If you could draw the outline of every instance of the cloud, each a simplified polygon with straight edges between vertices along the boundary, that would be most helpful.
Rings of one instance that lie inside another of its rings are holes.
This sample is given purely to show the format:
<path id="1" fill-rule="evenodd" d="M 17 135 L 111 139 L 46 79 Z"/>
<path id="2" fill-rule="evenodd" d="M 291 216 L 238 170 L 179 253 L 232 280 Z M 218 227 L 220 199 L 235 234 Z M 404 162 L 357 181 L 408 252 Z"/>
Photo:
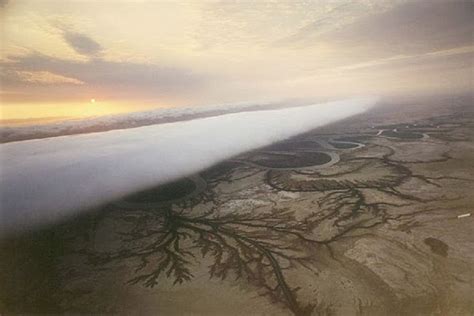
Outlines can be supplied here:
<path id="1" fill-rule="evenodd" d="M 404 54 L 419 54 L 434 51 L 451 49 L 457 47 L 472 45 L 474 28 L 474 3 L 470 1 L 410 1 L 398 5 L 381 13 L 368 15 L 342 27 L 320 34 L 318 25 L 307 25 L 295 37 L 287 39 L 297 43 L 325 42 L 343 49 L 362 52 L 368 57 Z"/>
<path id="2" fill-rule="evenodd" d="M 393 0 L 389 2 L 377 0 L 379 1 L 346 1 L 328 2 L 323 7 L 322 14 L 316 15 L 312 20 L 301 27 L 293 31 L 291 35 L 283 37 L 273 43 L 277 46 L 294 46 L 302 48 L 307 48 L 314 40 L 319 42 L 319 38 L 325 34 L 350 27 L 357 22 L 382 13 L 388 11 L 404 0 Z M 314 8 L 315 4 L 313 3 L 306 10 L 311 11 L 312 9 L 317 12 Z"/>
<path id="3" fill-rule="evenodd" d="M 365 111 L 373 105 L 375 99 L 356 99 L 309 106 L 267 111 L 244 112 L 188 121 L 106 132 L 9 143 L 0 145 L 1 160 L 0 177 L 1 211 L 0 231 L 4 234 L 31 229 L 38 225 L 50 224 L 69 217 L 84 209 L 95 207 L 139 190 L 195 173 L 232 156 L 288 138 L 315 128 Z"/>
<path id="4" fill-rule="evenodd" d="M 256 103 L 257 102 L 242 102 L 227 104 L 157 109 L 148 111 L 136 112 L 121 114 L 108 115 L 91 118 L 67 120 L 46 124 L 42 120 L 40 125 L 35 125 L 36 119 L 30 119 L 22 122 L 26 123 L 30 121 L 30 125 L 12 126 L 0 126 L 0 143 L 42 138 L 97 132 L 151 125 L 168 123 L 221 115 L 246 111 L 270 110 L 285 107 L 302 105 L 300 101 L 291 100 L 291 101 L 276 102 L 268 101 Z"/>
<path id="5" fill-rule="evenodd" d="M 76 84 L 78 85 L 85 83 L 76 79 L 63 76 L 59 75 L 46 71 L 37 71 L 33 72 L 27 71 L 18 71 L 17 74 L 20 81 L 31 83 L 36 83 L 49 85 L 54 84 Z"/>
<path id="6" fill-rule="evenodd" d="M 469 46 L 452 49 L 412 55 L 399 55 L 386 58 L 372 60 L 367 62 L 353 64 L 339 67 L 334 70 L 339 71 L 349 70 L 349 71 L 362 69 L 375 68 L 380 71 L 381 69 L 389 67 L 405 66 L 414 65 L 414 66 L 424 64 L 440 68 L 448 64 L 451 65 L 454 63 L 466 64 L 466 61 L 472 63 L 474 55 L 474 46 Z"/>
<path id="7" fill-rule="evenodd" d="M 9 56 L 8 61 L 0 62 L 2 69 L 2 84 L 11 88 L 24 89 L 25 87 L 18 73 L 23 72 L 47 72 L 59 76 L 76 80 L 83 83 L 75 92 L 78 96 L 90 93 L 85 91 L 93 90 L 97 93 L 110 94 L 115 98 L 124 97 L 132 100 L 134 96 L 145 97 L 159 97 L 171 95 L 184 94 L 200 87 L 207 81 L 206 77 L 197 75 L 187 69 L 172 67 L 165 67 L 153 64 L 111 61 L 95 58 L 85 61 L 66 60 L 48 56 L 38 53 L 33 53 L 25 56 Z M 59 94 L 65 91 L 72 96 L 69 91 L 56 87 L 49 86 L 46 92 L 53 98 L 52 92 L 57 90 Z M 36 83 L 29 81 L 28 88 Z"/>
<path id="8" fill-rule="evenodd" d="M 60 31 L 66 43 L 78 53 L 90 58 L 84 60 L 66 59 L 50 56 L 34 51 L 21 55 L 14 55 L 6 56 L 0 63 L 1 72 L 0 77 L 3 86 L 7 87 L 12 92 L 23 92 L 27 87 L 31 98 L 44 101 L 56 101 L 60 99 L 74 99 L 97 94 L 104 98 L 111 99 L 149 99 L 160 98 L 162 102 L 168 99 L 186 99 L 188 93 L 196 92 L 209 79 L 203 75 L 197 75 L 188 69 L 171 66 L 162 66 L 158 64 L 123 61 L 110 61 L 102 57 L 103 48 L 100 44 L 87 35 L 70 30 L 68 26 L 57 23 L 54 27 Z M 53 86 L 47 82 L 58 84 Z"/>
<path id="9" fill-rule="evenodd" d="M 102 46 L 91 38 L 86 35 L 66 30 L 63 35 L 66 42 L 78 53 L 86 56 L 93 57 L 99 55 L 103 49 Z"/>

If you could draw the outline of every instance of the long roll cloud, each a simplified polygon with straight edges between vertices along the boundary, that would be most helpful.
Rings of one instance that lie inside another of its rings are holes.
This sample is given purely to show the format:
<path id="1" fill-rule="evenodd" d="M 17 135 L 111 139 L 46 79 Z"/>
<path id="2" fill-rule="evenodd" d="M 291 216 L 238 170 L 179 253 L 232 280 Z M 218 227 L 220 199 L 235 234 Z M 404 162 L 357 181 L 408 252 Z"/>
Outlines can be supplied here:
<path id="1" fill-rule="evenodd" d="M 0 145 L 0 187 L 1 199 L 0 234 L 5 235 L 56 222 L 86 209 L 96 207 L 130 193 L 200 171 L 216 163 L 246 151 L 277 142 L 326 124 L 366 111 L 376 102 L 374 98 L 338 101 L 308 106 L 265 111 L 243 112 L 188 121 L 97 133 L 50 138 L 9 143 Z"/>

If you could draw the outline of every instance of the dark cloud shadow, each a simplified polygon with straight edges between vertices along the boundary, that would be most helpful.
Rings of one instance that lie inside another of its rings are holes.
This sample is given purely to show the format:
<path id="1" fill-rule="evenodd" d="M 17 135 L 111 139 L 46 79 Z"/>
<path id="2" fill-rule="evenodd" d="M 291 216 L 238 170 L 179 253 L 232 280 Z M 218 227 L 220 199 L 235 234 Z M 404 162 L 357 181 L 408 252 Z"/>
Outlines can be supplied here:
<path id="1" fill-rule="evenodd" d="M 101 53 L 102 49 L 103 49 L 101 45 L 91 38 L 83 34 L 78 33 L 66 30 L 63 35 L 64 39 L 77 53 L 91 57 L 96 56 Z"/>

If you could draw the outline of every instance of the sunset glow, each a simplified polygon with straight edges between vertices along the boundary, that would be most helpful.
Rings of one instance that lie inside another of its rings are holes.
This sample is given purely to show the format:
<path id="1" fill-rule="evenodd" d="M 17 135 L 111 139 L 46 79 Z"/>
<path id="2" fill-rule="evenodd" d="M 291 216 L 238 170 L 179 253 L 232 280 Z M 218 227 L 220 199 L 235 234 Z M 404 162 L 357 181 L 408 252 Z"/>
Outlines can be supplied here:
<path id="1" fill-rule="evenodd" d="M 122 102 L 92 101 L 92 98 L 90 101 L 78 102 L 56 103 L 52 102 L 44 103 L 24 103 L 2 106 L 1 117 L 5 124 L 29 123 L 42 122 L 37 119 L 49 119 L 45 121 L 77 118 L 83 118 L 123 113 L 127 113 L 132 111 L 144 111 L 161 107 L 155 103 L 151 104 L 147 103 L 142 103 L 138 105 Z"/>
<path id="2" fill-rule="evenodd" d="M 255 101 L 271 97 L 275 99 L 314 98 L 320 99 L 359 95 L 397 95 L 409 93 L 453 93 L 470 91 L 472 83 L 472 62 L 473 54 L 471 12 L 468 2 L 444 1 L 329 1 L 303 2 L 281 1 L 252 4 L 248 2 L 206 2 L 194 1 L 174 2 L 125 0 L 116 2 L 106 1 L 8 1 L 0 9 L 2 29 L 1 80 L 2 119 L 56 116 L 75 116 L 100 115 L 125 111 L 133 112 L 152 107 Z M 83 100 L 90 100 L 92 95 L 101 97 L 100 108 L 82 107 Z"/>

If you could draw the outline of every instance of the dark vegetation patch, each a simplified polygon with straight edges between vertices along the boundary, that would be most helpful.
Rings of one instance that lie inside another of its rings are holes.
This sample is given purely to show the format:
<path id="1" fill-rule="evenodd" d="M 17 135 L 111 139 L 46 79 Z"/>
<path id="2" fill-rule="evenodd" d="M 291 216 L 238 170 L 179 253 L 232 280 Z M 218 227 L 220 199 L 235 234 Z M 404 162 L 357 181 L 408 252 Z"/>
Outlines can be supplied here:
<path id="1" fill-rule="evenodd" d="M 447 258 L 449 247 L 447 244 L 440 240 L 435 238 L 429 237 L 425 239 L 424 238 L 424 243 L 428 246 L 429 246 L 431 251 L 436 254 Z"/>
<path id="2" fill-rule="evenodd" d="M 328 143 L 334 147 L 334 148 L 341 149 L 350 149 L 358 147 L 358 145 L 354 143 L 342 142 L 330 142 Z"/>
<path id="3" fill-rule="evenodd" d="M 402 132 L 396 131 L 391 130 L 389 131 L 383 131 L 382 134 L 384 136 L 395 138 L 404 139 L 419 139 L 423 138 L 423 134 L 418 133 L 401 131 Z"/>
<path id="4" fill-rule="evenodd" d="M 321 152 L 297 152 L 292 154 L 278 153 L 264 153 L 260 154 L 252 160 L 255 163 L 265 167 L 274 168 L 297 168 L 313 166 L 326 164 L 332 160 L 331 156 L 325 153 Z"/>
<path id="5" fill-rule="evenodd" d="M 341 137 L 334 139 L 335 141 L 348 142 L 352 142 L 361 143 L 370 139 L 371 139 L 371 136 L 359 135 L 355 136 L 347 136 Z"/>
<path id="6" fill-rule="evenodd" d="M 312 149 L 317 149 L 321 147 L 318 143 L 311 141 L 295 140 L 293 141 L 288 141 L 271 145 L 264 148 L 262 149 L 265 151 L 294 151 Z"/>

